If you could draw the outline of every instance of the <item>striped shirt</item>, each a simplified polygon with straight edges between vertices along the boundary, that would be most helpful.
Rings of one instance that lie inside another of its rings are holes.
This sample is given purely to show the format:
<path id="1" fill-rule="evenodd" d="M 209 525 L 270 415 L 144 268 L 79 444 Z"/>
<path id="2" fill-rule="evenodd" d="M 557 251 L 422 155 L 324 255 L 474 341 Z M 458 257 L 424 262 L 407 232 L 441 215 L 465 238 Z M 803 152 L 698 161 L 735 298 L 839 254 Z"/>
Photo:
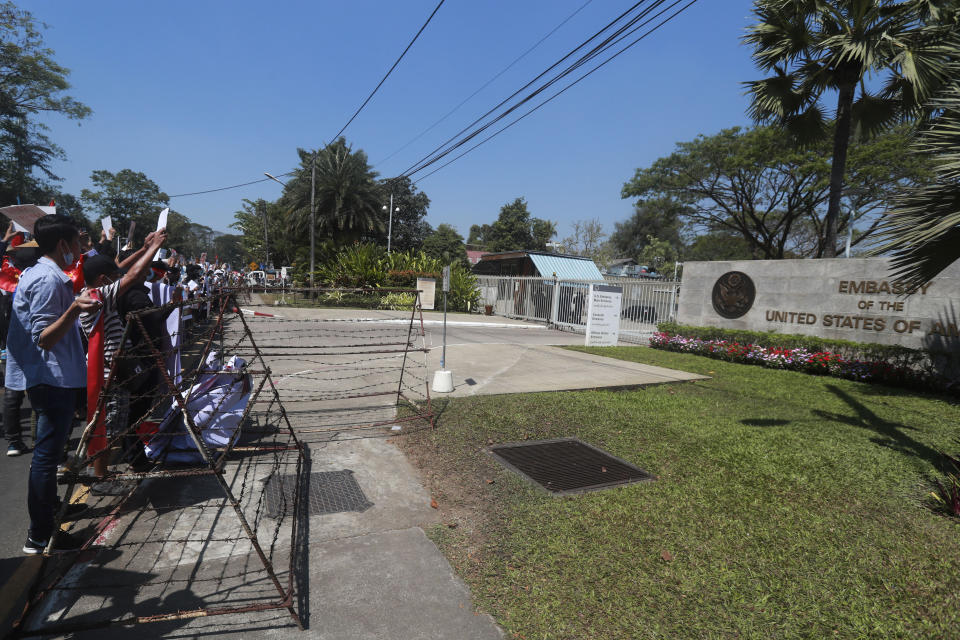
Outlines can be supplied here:
<path id="1" fill-rule="evenodd" d="M 118 348 L 123 337 L 124 327 L 117 311 L 119 298 L 120 278 L 118 280 L 108 285 L 97 289 L 102 303 L 102 309 L 95 312 L 82 312 L 79 319 L 81 327 L 88 339 L 93 331 L 101 313 L 104 313 L 104 367 L 105 375 L 110 372 L 110 367 L 114 354 Z M 129 339 L 125 347 L 130 348 Z"/>

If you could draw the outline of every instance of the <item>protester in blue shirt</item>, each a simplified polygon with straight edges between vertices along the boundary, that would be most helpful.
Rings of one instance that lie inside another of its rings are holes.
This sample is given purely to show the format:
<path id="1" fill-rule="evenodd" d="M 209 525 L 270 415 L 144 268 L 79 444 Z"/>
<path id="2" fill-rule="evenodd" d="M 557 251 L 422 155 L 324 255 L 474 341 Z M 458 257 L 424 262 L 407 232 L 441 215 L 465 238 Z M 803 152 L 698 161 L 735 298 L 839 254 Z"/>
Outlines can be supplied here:
<path id="1" fill-rule="evenodd" d="M 28 484 L 28 508 L 31 522 L 23 552 L 30 555 L 42 554 L 53 532 L 55 511 L 58 506 L 56 470 L 68 437 L 81 389 L 86 386 L 86 361 L 77 320 L 82 311 L 96 311 L 101 305 L 85 293 L 74 299 L 72 280 L 63 272 L 80 256 L 79 230 L 68 216 L 54 214 L 38 219 L 33 230 L 42 257 L 35 265 L 25 270 L 20 278 L 14 299 L 9 331 L 6 387 L 16 390 L 25 390 L 37 417 L 37 431 Z M 62 531 L 54 542 L 53 551 L 75 550 L 80 542 Z"/>

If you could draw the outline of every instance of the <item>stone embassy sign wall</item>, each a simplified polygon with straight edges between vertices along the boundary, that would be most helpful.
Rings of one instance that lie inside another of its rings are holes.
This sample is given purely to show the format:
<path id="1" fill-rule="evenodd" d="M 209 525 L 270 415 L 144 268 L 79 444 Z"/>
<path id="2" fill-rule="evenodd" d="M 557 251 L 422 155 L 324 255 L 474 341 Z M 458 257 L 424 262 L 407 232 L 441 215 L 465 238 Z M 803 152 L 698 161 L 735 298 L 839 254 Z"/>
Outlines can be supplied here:
<path id="1" fill-rule="evenodd" d="M 898 345 L 937 351 L 957 351 L 960 347 L 960 261 L 956 262 L 929 284 L 910 290 L 890 275 L 887 258 L 869 259 L 844 259 L 687 262 L 684 266 L 677 319 L 680 324 L 819 336 L 825 338 Z"/>

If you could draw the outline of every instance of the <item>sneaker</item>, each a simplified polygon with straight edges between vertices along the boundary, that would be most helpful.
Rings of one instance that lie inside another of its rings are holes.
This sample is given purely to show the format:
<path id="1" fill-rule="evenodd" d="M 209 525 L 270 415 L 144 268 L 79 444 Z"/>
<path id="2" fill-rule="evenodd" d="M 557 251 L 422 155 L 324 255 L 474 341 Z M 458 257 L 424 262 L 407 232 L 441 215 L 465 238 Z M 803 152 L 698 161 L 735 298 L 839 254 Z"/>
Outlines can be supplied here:
<path id="1" fill-rule="evenodd" d="M 134 485 L 132 481 L 110 480 L 106 480 L 92 484 L 90 490 L 91 494 L 97 496 L 123 496 L 129 494 Z"/>
<path id="2" fill-rule="evenodd" d="M 10 442 L 8 446 L 6 455 L 12 457 L 19 456 L 23 454 L 28 453 L 30 450 L 22 441 L 18 440 Z"/>
<path id="3" fill-rule="evenodd" d="M 60 531 L 56 536 L 50 553 L 65 553 L 79 550 L 85 541 L 67 532 Z M 47 545 L 47 541 L 36 541 L 28 537 L 21 551 L 28 555 L 39 555 L 43 553 Z"/>

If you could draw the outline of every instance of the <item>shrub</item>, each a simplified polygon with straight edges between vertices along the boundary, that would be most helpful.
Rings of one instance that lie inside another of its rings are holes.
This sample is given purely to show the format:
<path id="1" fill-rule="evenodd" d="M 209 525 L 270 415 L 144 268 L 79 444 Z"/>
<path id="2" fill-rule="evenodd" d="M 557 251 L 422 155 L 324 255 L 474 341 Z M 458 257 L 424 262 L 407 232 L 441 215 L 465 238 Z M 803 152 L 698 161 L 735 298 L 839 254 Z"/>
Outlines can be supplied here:
<path id="1" fill-rule="evenodd" d="M 960 517 L 960 459 L 950 455 L 944 454 L 948 467 L 945 482 L 934 479 L 935 490 L 929 495 L 933 498 L 936 506 L 951 515 Z"/>
<path id="2" fill-rule="evenodd" d="M 755 345 L 770 348 L 793 349 L 802 349 L 813 352 L 829 352 L 850 360 L 877 360 L 898 366 L 916 366 L 927 360 L 927 353 L 921 350 L 895 345 L 888 345 L 873 343 L 862 343 L 800 335 L 694 326 L 665 322 L 657 325 L 659 331 L 672 335 L 681 335 L 685 337 L 711 341 L 718 340 L 734 343 Z"/>
<path id="3" fill-rule="evenodd" d="M 427 256 L 424 252 L 413 250 L 388 254 L 379 246 L 367 243 L 353 245 L 340 250 L 319 266 L 315 273 L 317 283 L 321 286 L 357 288 L 398 288 L 415 289 L 417 278 L 433 278 L 438 281 L 437 300 L 441 298 L 440 286 L 444 264 L 441 260 Z M 458 263 L 451 265 L 451 287 L 448 296 L 448 309 L 454 311 L 469 311 L 476 308 L 479 302 L 479 291 L 476 278 L 469 269 Z M 442 301 L 437 306 L 442 307 Z"/>
<path id="4" fill-rule="evenodd" d="M 855 359 L 827 350 L 815 350 L 806 347 L 770 346 L 748 342 L 743 343 L 732 340 L 703 338 L 664 331 L 658 331 L 650 340 L 650 346 L 666 350 L 691 353 L 729 361 L 845 378 L 859 381 L 880 383 L 929 391 L 938 391 L 956 394 L 958 389 L 949 379 L 929 372 L 911 362 L 907 364 L 876 359 Z M 894 358 L 902 356 L 902 347 L 892 347 Z M 779 337 L 793 338 L 798 336 L 784 336 Z M 677 327 L 683 331 L 687 327 Z"/>
<path id="5" fill-rule="evenodd" d="M 408 311 L 412 310 L 415 302 L 415 295 L 411 293 L 395 292 L 391 292 L 381 297 L 377 308 L 393 310 L 404 310 Z"/>

